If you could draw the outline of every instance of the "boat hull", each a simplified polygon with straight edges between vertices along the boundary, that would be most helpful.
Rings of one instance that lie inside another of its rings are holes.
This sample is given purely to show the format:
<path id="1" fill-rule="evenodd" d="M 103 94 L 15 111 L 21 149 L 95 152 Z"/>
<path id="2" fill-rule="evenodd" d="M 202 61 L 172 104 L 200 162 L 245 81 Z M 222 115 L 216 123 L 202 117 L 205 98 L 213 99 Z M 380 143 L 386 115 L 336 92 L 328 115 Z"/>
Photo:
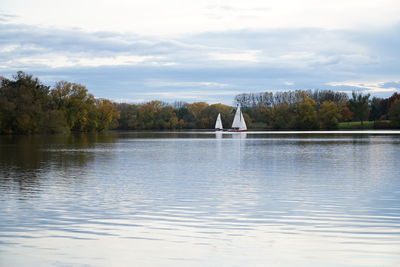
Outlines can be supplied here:
<path id="1" fill-rule="evenodd" d="M 247 132 L 247 130 L 227 130 L 227 132 Z"/>

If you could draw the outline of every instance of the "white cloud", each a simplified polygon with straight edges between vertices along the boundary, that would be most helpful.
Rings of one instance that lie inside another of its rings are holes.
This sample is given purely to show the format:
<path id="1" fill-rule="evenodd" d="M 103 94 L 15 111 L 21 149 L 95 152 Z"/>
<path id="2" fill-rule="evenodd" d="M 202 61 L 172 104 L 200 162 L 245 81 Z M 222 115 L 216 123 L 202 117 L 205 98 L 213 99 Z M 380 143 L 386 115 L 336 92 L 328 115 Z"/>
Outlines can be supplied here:
<path id="1" fill-rule="evenodd" d="M 2 47 L 0 47 L 0 53 L 7 53 L 15 51 L 19 48 L 20 48 L 20 46 L 16 44 L 11 44 L 13 45 L 5 45 Z"/>
<path id="2" fill-rule="evenodd" d="M 203 101 L 210 103 L 219 103 L 224 102 L 230 105 L 235 95 L 242 93 L 241 91 L 229 91 L 207 90 L 186 90 L 184 91 L 170 91 L 154 92 L 150 92 L 139 94 L 146 97 L 143 98 L 146 101 L 154 100 L 155 99 L 167 101 L 171 101 L 180 100 L 192 102 Z M 231 100 L 226 101 L 222 101 L 222 99 L 227 97 Z"/>
<path id="3" fill-rule="evenodd" d="M 62 0 L 58 1 L 50 0 L 2 0 L 2 8 L 4 12 L 19 15 L 12 20 L 22 23 L 62 27 L 76 27 L 88 30 L 105 30 L 123 32 L 133 32 L 148 35 L 167 35 L 190 34 L 208 31 L 211 29 L 219 31 L 245 29 L 259 29 L 313 27 L 328 29 L 348 29 L 372 27 L 382 27 L 399 22 L 400 4 L 398 0 L 338 0 L 332 1 L 310 0 L 249 0 L 219 0 L 217 6 L 215 0 L 172 0 L 166 1 L 158 0 L 136 1 L 112 0 Z"/>
<path id="4" fill-rule="evenodd" d="M 129 55 L 131 56 L 127 56 L 105 57 L 83 58 L 78 59 L 76 63 L 77 66 L 107 66 L 128 65 L 136 65 L 136 64 L 145 62 L 151 60 L 155 59 L 154 58 L 153 56 L 143 56 Z"/>
<path id="5" fill-rule="evenodd" d="M 216 60 L 227 61 L 237 61 L 254 63 L 259 61 L 258 55 L 261 51 L 251 50 L 249 51 L 242 52 L 236 53 L 225 53 L 221 52 L 213 53 L 209 53 L 209 57 L 210 56 Z"/>
<path id="6" fill-rule="evenodd" d="M 295 85 L 294 84 L 294 82 L 286 81 L 282 84 L 289 86 Z"/>
<path id="7" fill-rule="evenodd" d="M 177 100 L 184 99 L 231 102 L 236 93 L 273 90 L 315 88 L 339 90 L 339 86 L 364 89 L 387 95 L 397 89 L 396 85 L 362 82 L 327 84 L 333 77 L 337 81 L 391 81 L 399 79 L 400 59 L 398 50 L 400 38 L 400 25 L 389 26 L 400 17 L 390 17 L 392 11 L 398 11 L 400 5 L 388 0 L 376 1 L 367 0 L 361 1 L 351 0 L 330 2 L 307 0 L 292 2 L 288 0 L 274 1 L 219 1 L 217 7 L 207 8 L 210 0 L 192 2 L 172 0 L 164 3 L 151 0 L 143 2 L 131 2 L 79 1 L 83 6 L 77 9 L 78 1 L 64 2 L 59 0 L 56 8 L 54 1 L 37 0 L 34 5 L 39 7 L 36 13 L 29 9 L 34 4 L 21 1 L 2 0 L 2 8 L 18 13 L 17 17 L 0 17 L 0 66 L 2 74 L 11 76 L 18 69 L 51 81 L 63 79 L 84 84 L 98 97 L 123 98 L 136 91 L 135 99 L 149 100 L 160 97 Z M 384 10 L 389 10 L 386 15 L 391 18 L 376 23 Z M 369 22 L 356 30 L 357 22 Z M 206 12 L 216 14 L 215 19 L 205 16 Z M 366 7 L 375 7 L 374 12 L 365 12 Z M 54 12 L 40 13 L 50 7 Z M 157 36 L 165 34 L 181 34 L 177 36 Z M 377 29 L 372 26 L 390 25 Z M 354 15 L 357 9 L 357 16 L 346 16 L 350 13 Z M 89 12 L 90 5 L 97 7 Z M 319 11 L 327 18 L 321 19 Z M 154 95 L 143 95 L 151 91 Z M 299 28 L 304 25 L 313 27 Z M 70 28 L 78 26 L 84 29 Z M 343 31 L 336 28 L 348 28 Z M 358 20 L 347 24 L 352 19 Z M 223 89 L 226 93 L 217 92 Z"/>
<path id="8" fill-rule="evenodd" d="M 173 66 L 178 64 L 174 62 L 162 61 L 166 58 L 162 56 L 150 56 L 128 55 L 120 55 L 105 57 L 91 57 L 83 56 L 79 53 L 68 53 L 68 56 L 57 54 L 48 54 L 38 53 L 40 54 L 28 55 L 17 58 L 11 58 L 3 62 L 0 67 L 4 69 L 12 67 L 17 68 L 23 68 L 35 66 L 41 66 L 53 68 L 78 67 L 90 67 L 113 66 L 129 66 L 141 64 L 156 66 Z"/>
<path id="9" fill-rule="evenodd" d="M 385 87 L 386 82 L 358 82 L 347 81 L 343 82 L 330 82 L 326 84 L 332 86 L 338 87 L 336 86 L 344 86 L 349 87 L 358 88 L 368 93 L 379 93 L 392 92 L 396 92 L 400 91 L 400 89 L 395 87 Z M 346 92 L 351 92 L 349 91 L 343 91 Z"/>
<path id="10" fill-rule="evenodd" d="M 152 87 L 152 86 L 157 87 L 213 87 L 220 88 L 229 87 L 229 84 L 216 82 L 202 81 L 194 81 L 188 82 L 174 81 L 154 80 L 150 80 L 145 83 L 149 86 Z"/>

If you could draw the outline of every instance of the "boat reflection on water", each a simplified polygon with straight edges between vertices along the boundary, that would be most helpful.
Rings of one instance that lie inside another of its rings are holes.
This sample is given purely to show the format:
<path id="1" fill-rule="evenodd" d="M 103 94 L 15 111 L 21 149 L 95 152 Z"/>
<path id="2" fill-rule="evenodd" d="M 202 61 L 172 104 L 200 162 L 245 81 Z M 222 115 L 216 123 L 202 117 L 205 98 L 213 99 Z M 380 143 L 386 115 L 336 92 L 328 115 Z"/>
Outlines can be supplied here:
<path id="1" fill-rule="evenodd" d="M 247 137 L 247 133 L 245 132 L 234 132 L 229 135 L 231 135 L 233 139 L 246 139 Z"/>
<path id="2" fill-rule="evenodd" d="M 220 131 L 216 131 L 215 134 L 215 138 L 218 139 L 226 138 L 239 139 L 246 139 L 247 137 L 247 133 L 245 132 L 231 132 L 223 131 L 225 132 Z"/>
<path id="3" fill-rule="evenodd" d="M 215 134 L 216 139 L 222 139 L 223 137 L 223 132 L 221 131 L 216 131 Z"/>

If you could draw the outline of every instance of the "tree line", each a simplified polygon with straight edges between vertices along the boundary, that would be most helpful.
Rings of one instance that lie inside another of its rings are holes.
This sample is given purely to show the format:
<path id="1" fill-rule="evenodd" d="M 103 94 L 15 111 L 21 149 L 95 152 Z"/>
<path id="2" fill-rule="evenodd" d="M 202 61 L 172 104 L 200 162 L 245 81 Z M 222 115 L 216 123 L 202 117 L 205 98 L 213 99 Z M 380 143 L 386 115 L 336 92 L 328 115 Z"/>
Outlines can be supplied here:
<path id="1" fill-rule="evenodd" d="M 371 95 L 353 91 L 350 98 L 346 93 L 329 90 L 294 90 L 296 91 L 270 92 L 240 94 L 235 97 L 235 101 L 241 104 L 243 110 L 251 117 L 253 122 L 262 122 L 272 129 L 337 129 L 340 122 L 360 121 L 362 126 L 365 121 L 373 121 L 375 128 L 400 128 L 400 96 L 397 92 L 388 98 L 371 97 Z"/>
<path id="2" fill-rule="evenodd" d="M 72 131 L 79 131 L 83 132 L 96 131 L 118 127 L 119 112 L 114 103 L 106 99 L 98 99 L 88 92 L 85 86 L 79 84 L 62 81 L 58 82 L 54 88 L 44 85 L 36 78 L 23 72 L 19 72 L 11 79 L 1 78 L 0 95 L 0 134 L 23 134 L 46 133 L 62 133 Z"/>
<path id="3" fill-rule="evenodd" d="M 184 129 L 213 129 L 216 118 L 219 112 L 226 127 L 230 125 L 234 117 L 235 107 L 222 104 L 208 104 L 204 102 L 187 103 L 183 102 L 175 102 L 171 104 L 160 101 L 151 101 L 139 104 L 121 103 L 116 103 L 106 99 L 99 99 L 90 94 L 85 86 L 65 81 L 57 82 L 53 88 L 43 84 L 36 78 L 23 72 L 17 72 L 12 79 L 0 78 L 0 134 L 62 133 L 72 131 L 82 132 L 99 131 L 110 129 L 135 130 Z M 297 90 L 295 91 L 270 92 L 242 94 L 235 96 L 235 103 L 240 103 L 249 128 L 278 129 L 337 129 L 340 122 L 373 120 L 377 128 L 400 128 L 400 94 L 394 93 L 390 98 L 379 98 L 353 91 L 351 98 L 345 93 L 328 90 Z"/>

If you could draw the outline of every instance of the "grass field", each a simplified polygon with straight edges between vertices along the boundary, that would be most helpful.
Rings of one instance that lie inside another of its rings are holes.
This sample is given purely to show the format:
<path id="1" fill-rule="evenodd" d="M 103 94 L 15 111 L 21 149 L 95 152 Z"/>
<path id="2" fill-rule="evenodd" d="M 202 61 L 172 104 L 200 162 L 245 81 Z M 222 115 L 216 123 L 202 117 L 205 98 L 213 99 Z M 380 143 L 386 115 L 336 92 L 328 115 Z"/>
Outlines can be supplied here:
<path id="1" fill-rule="evenodd" d="M 339 123 L 338 128 L 339 129 L 373 129 L 374 121 L 364 121 L 362 126 L 360 121 L 355 121 L 357 122 L 343 122 Z"/>
<path id="2" fill-rule="evenodd" d="M 342 122 L 338 124 L 338 130 L 345 130 L 350 129 L 348 130 L 360 129 L 390 129 L 390 121 L 388 120 L 384 120 L 380 121 L 376 121 L 378 122 L 370 121 L 364 121 L 362 126 L 360 121 L 352 122 Z M 252 123 L 250 129 L 255 130 L 273 130 L 272 127 L 273 126 L 269 126 L 265 123 L 259 122 L 255 123 Z M 378 123 L 377 125 L 374 123 Z M 381 125 L 384 124 L 386 125 Z M 374 127 L 375 124 L 375 128 Z"/>
<path id="3" fill-rule="evenodd" d="M 360 121 L 356 121 L 358 122 L 343 122 L 339 123 L 338 128 L 339 129 L 374 129 L 374 121 L 364 121 L 362 126 Z M 380 121 L 380 123 L 385 123 L 389 124 L 391 122 L 387 120 L 383 120 L 385 121 Z"/>

